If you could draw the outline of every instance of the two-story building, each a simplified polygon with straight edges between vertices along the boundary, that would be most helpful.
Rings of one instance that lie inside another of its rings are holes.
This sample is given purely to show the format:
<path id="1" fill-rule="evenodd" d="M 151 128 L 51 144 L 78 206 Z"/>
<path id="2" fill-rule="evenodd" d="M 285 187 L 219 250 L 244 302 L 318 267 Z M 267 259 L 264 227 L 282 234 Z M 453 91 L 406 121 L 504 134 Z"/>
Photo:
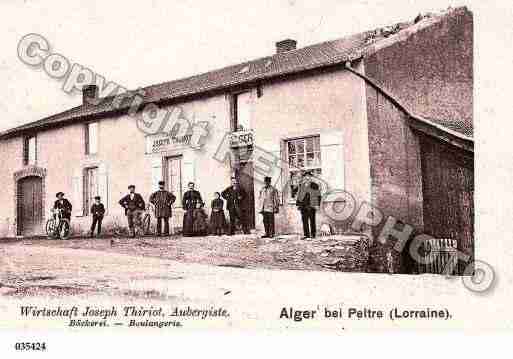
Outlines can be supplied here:
<path id="1" fill-rule="evenodd" d="M 229 185 L 231 176 L 236 174 L 250 196 L 246 204 L 250 226 L 257 230 L 263 228 L 255 200 L 262 185 L 262 164 L 274 161 L 273 182 L 280 190 L 281 208 L 277 218 L 277 233 L 301 233 L 301 220 L 295 204 L 295 188 L 301 170 L 309 169 L 320 179 L 322 190 L 339 189 L 351 194 L 357 204 L 368 203 L 422 232 L 457 239 L 461 250 L 473 254 L 473 25 L 472 14 L 464 7 L 418 17 L 411 21 L 301 48 L 289 39 L 276 43 L 276 54 L 191 77 L 144 88 L 144 104 L 152 103 L 171 113 L 178 110 L 183 117 L 194 123 L 207 123 L 208 135 L 200 149 L 190 146 L 190 133 L 179 137 L 169 133 L 148 134 L 126 107 L 115 107 L 113 98 L 102 98 L 97 106 L 86 101 L 99 95 L 96 87 L 85 87 L 83 104 L 64 112 L 0 133 L 0 237 L 41 235 L 57 192 L 64 191 L 73 205 L 72 225 L 75 233 L 85 233 L 90 225 L 89 207 L 95 195 L 100 195 L 107 210 L 104 227 L 125 226 L 123 211 L 117 202 L 131 183 L 147 199 L 161 178 L 176 195 L 174 227 L 181 227 L 181 197 L 192 180 L 208 205 L 214 194 Z M 390 246 L 374 242 L 373 268 L 382 272 Z M 350 223 L 335 223 L 320 210 L 317 225 L 327 222 L 342 230 L 350 230 Z M 380 226 L 368 233 L 377 235 Z"/>

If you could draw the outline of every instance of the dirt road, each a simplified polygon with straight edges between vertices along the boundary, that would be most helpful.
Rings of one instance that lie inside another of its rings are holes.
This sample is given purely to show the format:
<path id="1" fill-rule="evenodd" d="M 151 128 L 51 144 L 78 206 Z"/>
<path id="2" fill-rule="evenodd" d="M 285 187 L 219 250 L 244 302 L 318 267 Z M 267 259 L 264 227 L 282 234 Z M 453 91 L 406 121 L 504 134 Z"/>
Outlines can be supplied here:
<path id="1" fill-rule="evenodd" d="M 339 329 L 344 326 L 340 321 L 317 318 L 305 322 L 279 318 L 283 308 L 305 309 L 323 311 L 323 307 L 371 306 L 380 302 L 377 293 L 383 293 L 392 287 L 400 289 L 388 295 L 389 303 L 415 304 L 415 294 L 426 292 L 431 296 L 425 300 L 436 305 L 445 296 L 464 290 L 456 280 L 448 287 L 446 281 L 438 278 L 424 278 L 324 271 L 257 269 L 239 268 L 232 262 L 233 258 L 224 258 L 224 265 L 219 257 L 210 264 L 186 263 L 166 258 L 166 250 L 161 256 L 136 253 L 127 254 L 116 251 L 116 246 L 128 252 L 128 245 L 122 246 L 123 240 L 117 242 L 111 247 L 109 239 L 92 243 L 84 241 L 55 243 L 30 241 L 0 244 L 0 313 L 2 317 L 0 327 L 67 327 L 67 322 L 62 320 L 24 318 L 19 315 L 21 305 L 41 306 L 74 305 L 83 307 L 88 305 L 103 306 L 122 305 L 163 306 L 167 308 L 190 306 L 198 308 L 223 307 L 230 313 L 229 318 L 208 320 L 184 320 L 184 326 L 188 328 L 268 328 L 314 327 Z M 367 327 L 370 322 L 353 321 L 351 327 Z M 373 326 L 386 326 L 386 322 L 372 322 Z"/>

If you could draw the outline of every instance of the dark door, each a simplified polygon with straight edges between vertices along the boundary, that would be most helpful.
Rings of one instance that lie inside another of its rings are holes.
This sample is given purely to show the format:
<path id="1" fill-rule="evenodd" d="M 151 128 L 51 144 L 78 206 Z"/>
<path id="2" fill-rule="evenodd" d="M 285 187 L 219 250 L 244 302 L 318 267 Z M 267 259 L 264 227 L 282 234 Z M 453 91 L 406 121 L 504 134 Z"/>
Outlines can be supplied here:
<path id="1" fill-rule="evenodd" d="M 457 239 L 457 249 L 467 255 L 473 260 L 474 254 L 474 181 L 473 154 L 464 151 L 447 145 L 427 137 L 421 137 L 421 153 L 424 203 L 423 209 L 424 213 L 424 232 L 436 238 Z M 458 268 L 459 275 L 463 273 L 466 263 L 460 261 Z"/>
<path id="2" fill-rule="evenodd" d="M 247 217 L 248 225 L 250 229 L 255 229 L 255 205 L 254 182 L 254 178 L 253 167 L 252 162 L 246 162 L 240 164 L 238 176 L 241 187 L 246 193 L 248 197 L 243 203 L 243 210 Z"/>
<path id="3" fill-rule="evenodd" d="M 27 177 L 22 179 L 18 183 L 18 234 L 23 235 L 29 235 L 40 234 L 42 227 L 43 214 L 42 195 L 42 179 L 39 177 Z"/>

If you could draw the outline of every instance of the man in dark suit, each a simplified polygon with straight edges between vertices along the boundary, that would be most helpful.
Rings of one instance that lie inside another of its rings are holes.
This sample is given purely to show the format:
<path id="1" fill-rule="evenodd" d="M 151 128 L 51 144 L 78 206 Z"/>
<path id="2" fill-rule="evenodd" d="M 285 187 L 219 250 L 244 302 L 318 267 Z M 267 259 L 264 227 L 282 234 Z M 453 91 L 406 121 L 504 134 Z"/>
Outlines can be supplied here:
<path id="1" fill-rule="evenodd" d="M 169 236 L 169 219 L 172 215 L 172 204 L 175 202 L 176 198 L 173 194 L 165 189 L 165 181 L 159 181 L 159 190 L 153 193 L 150 197 L 149 202 L 155 206 L 155 216 L 157 220 L 157 236 L 162 236 L 162 222 L 164 222 L 164 236 Z"/>
<path id="2" fill-rule="evenodd" d="M 97 236 L 99 237 L 101 233 L 101 228 L 103 219 L 105 212 L 105 208 L 103 204 L 102 202 L 101 204 L 101 197 L 96 195 L 94 199 L 95 201 L 90 208 L 90 212 L 92 216 L 92 223 L 90 231 L 91 237 L 95 236 L 94 235 L 95 228 L 97 227 Z"/>
<path id="3" fill-rule="evenodd" d="M 54 203 L 54 209 L 62 210 L 61 211 L 61 217 L 68 220 L 68 222 L 71 218 L 72 206 L 70 202 L 65 198 L 65 194 L 62 192 L 58 192 L 56 195 L 57 199 Z"/>
<path id="4" fill-rule="evenodd" d="M 130 235 L 135 238 L 135 226 L 141 227 L 141 215 L 145 208 L 145 203 L 141 195 L 135 192 L 135 185 L 128 186 L 129 193 L 120 200 L 119 203 L 125 210 L 125 214 L 127 217 Z"/>
<path id="5" fill-rule="evenodd" d="M 312 180 L 312 173 L 308 171 L 305 171 L 302 176 L 301 182 L 298 189 L 296 204 L 301 214 L 304 235 L 304 239 L 315 238 L 316 236 L 316 210 L 319 208 L 321 200 L 321 193 L 319 187 L 319 185 Z"/>
<path id="6" fill-rule="evenodd" d="M 248 228 L 247 222 L 241 206 L 242 202 L 248 198 L 245 192 L 240 186 L 237 179 L 234 176 L 232 179 L 232 185 L 227 188 L 222 192 L 222 196 L 226 201 L 230 219 L 230 235 L 234 235 L 236 221 L 239 221 L 245 234 L 249 234 L 250 232 Z"/>

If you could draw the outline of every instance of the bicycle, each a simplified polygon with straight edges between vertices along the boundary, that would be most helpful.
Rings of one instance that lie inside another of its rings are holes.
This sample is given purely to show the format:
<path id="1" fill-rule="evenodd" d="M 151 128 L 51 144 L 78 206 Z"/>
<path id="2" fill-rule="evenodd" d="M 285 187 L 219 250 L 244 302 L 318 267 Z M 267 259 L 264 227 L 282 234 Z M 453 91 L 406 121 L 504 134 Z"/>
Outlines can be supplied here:
<path id="1" fill-rule="evenodd" d="M 46 224 L 46 232 L 48 237 L 52 238 L 65 240 L 69 238 L 72 232 L 70 222 L 68 219 L 63 217 L 62 213 L 62 209 L 52 209 L 52 218 L 49 219 Z"/>

